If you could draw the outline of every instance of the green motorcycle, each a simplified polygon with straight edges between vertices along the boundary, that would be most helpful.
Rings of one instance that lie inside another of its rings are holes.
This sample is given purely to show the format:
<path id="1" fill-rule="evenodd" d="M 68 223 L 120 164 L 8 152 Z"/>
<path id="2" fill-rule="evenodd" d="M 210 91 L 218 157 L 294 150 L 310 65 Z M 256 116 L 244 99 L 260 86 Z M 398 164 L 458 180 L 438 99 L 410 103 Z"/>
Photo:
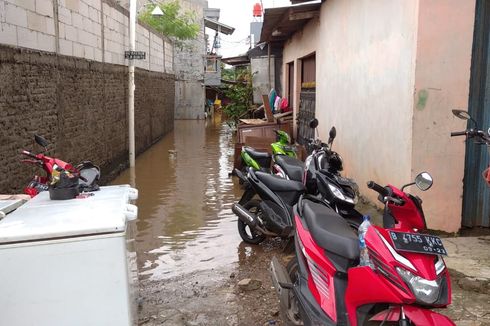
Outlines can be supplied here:
<path id="1" fill-rule="evenodd" d="M 280 130 L 273 130 L 276 134 L 276 142 L 271 143 L 272 155 L 266 152 L 258 151 L 249 146 L 243 146 L 241 152 L 241 156 L 243 163 L 243 168 L 251 167 L 253 169 L 257 171 L 271 172 L 271 164 L 273 157 L 275 158 L 279 156 L 289 157 L 293 160 L 300 162 L 297 158 L 296 150 L 295 146 L 291 145 L 291 140 L 289 135 L 287 132 Z"/>

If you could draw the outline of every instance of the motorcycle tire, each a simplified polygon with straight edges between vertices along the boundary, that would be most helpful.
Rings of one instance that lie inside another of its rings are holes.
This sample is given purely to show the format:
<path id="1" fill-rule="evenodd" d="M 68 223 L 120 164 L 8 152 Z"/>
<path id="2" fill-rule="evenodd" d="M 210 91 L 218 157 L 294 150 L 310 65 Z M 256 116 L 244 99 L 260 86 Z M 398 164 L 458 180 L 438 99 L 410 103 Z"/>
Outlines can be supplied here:
<path id="1" fill-rule="evenodd" d="M 240 236 L 244 242 L 251 244 L 259 244 L 265 240 L 266 236 L 256 230 L 252 230 L 248 225 L 239 219 L 238 220 L 238 231 Z M 244 208 L 257 215 L 261 213 L 260 202 L 259 200 L 252 199 L 243 205 Z"/>
<path id="2" fill-rule="evenodd" d="M 286 310 L 282 309 L 281 308 L 280 315 L 284 325 L 289 326 L 300 326 L 304 325 L 301 319 L 299 312 L 299 304 L 292 290 L 289 290 L 288 295 L 289 297 Z M 295 256 L 287 263 L 286 270 L 293 284 L 297 281 L 298 264 L 297 257 Z"/>

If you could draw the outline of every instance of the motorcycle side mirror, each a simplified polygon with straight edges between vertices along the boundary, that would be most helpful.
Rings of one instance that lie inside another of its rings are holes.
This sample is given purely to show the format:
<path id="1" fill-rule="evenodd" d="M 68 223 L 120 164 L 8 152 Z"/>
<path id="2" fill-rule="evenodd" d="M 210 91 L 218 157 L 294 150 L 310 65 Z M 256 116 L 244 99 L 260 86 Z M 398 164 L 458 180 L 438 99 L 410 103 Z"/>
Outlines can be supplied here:
<path id="1" fill-rule="evenodd" d="M 313 129 L 317 128 L 318 124 L 319 124 L 318 119 L 314 118 L 315 119 L 310 120 L 309 125 L 309 127 Z"/>
<path id="2" fill-rule="evenodd" d="M 453 109 L 452 111 L 453 115 L 459 118 L 460 119 L 466 120 L 470 120 L 472 119 L 468 112 L 466 111 Z"/>
<path id="3" fill-rule="evenodd" d="M 35 134 L 34 137 L 37 144 L 45 148 L 46 149 L 49 144 L 49 143 L 46 139 L 39 135 Z"/>
<path id="4" fill-rule="evenodd" d="M 423 173 L 418 174 L 415 179 L 415 183 L 420 190 L 425 191 L 429 189 L 433 185 L 433 181 L 432 177 L 429 173 L 425 172 L 421 172 Z"/>
<path id="5" fill-rule="evenodd" d="M 333 141 L 335 139 L 336 135 L 336 130 L 335 126 L 332 126 L 332 127 L 329 132 L 329 141 Z"/>
<path id="6" fill-rule="evenodd" d="M 472 118 L 470 114 L 467 111 L 454 109 L 452 111 L 453 115 L 460 119 L 465 120 L 470 120 L 474 124 L 475 128 L 477 127 L 477 123 L 475 119 Z"/>

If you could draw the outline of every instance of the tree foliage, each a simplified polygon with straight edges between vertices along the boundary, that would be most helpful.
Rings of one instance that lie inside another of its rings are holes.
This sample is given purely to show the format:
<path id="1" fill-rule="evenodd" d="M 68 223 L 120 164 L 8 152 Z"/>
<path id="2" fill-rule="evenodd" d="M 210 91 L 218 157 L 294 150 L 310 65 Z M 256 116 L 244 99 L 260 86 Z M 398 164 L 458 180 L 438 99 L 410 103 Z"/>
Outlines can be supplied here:
<path id="1" fill-rule="evenodd" d="M 236 123 L 241 115 L 243 115 L 246 111 L 250 109 L 253 103 L 253 96 L 252 75 L 249 69 L 242 69 L 236 73 L 236 83 L 228 85 L 224 92 L 226 97 L 230 98 L 230 103 L 223 107 L 223 111 L 226 113 L 230 120 Z"/>
<path id="2" fill-rule="evenodd" d="M 163 16 L 153 16 L 151 13 L 156 5 L 152 4 L 147 6 L 139 15 L 139 19 L 152 27 L 159 32 L 175 40 L 187 40 L 196 38 L 200 30 L 200 26 L 196 21 L 196 15 L 192 12 L 181 12 L 181 8 L 178 1 L 171 1 L 169 2 L 160 2 L 157 4 L 163 12 Z"/>

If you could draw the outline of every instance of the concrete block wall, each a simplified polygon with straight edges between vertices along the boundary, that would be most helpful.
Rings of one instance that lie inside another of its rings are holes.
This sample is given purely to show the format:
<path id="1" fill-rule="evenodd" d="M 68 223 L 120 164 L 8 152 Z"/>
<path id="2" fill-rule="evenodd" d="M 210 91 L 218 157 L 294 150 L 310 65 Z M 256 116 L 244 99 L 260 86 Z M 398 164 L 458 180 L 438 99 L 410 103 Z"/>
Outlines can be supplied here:
<path id="1" fill-rule="evenodd" d="M 169 42 L 165 42 L 164 52 L 164 56 L 165 60 L 164 61 L 165 71 L 167 71 L 173 73 L 174 71 L 174 48 L 173 44 Z"/>
<path id="2" fill-rule="evenodd" d="M 47 51 L 54 52 L 56 47 L 55 38 L 55 32 L 54 13 L 52 0 L 2 0 L 0 3 L 0 43 L 16 46 L 31 48 Z"/>
<path id="3" fill-rule="evenodd" d="M 204 20 L 200 20 L 201 28 L 196 39 L 183 42 L 183 45 L 175 46 L 174 51 L 174 70 L 176 78 L 176 96 L 175 119 L 204 119 L 205 89 L 203 82 L 204 80 L 204 70 L 206 51 L 206 46 L 204 34 Z M 204 17 L 204 8 L 207 8 L 207 1 L 203 0 L 181 0 L 180 3 L 183 10 L 191 11 L 195 13 L 197 17 Z M 166 59 L 166 65 L 168 60 Z"/>
<path id="4" fill-rule="evenodd" d="M 113 7 L 106 3 L 103 3 L 103 13 L 104 21 L 103 19 L 104 31 L 104 58 L 105 62 L 116 64 L 125 64 L 126 62 L 123 55 L 125 49 L 129 49 L 129 17 L 123 14 L 123 11 L 116 7 Z"/>
<path id="5" fill-rule="evenodd" d="M 103 61 L 102 26 L 102 4 L 100 0 L 57 0 L 58 4 L 59 43 L 59 53 L 65 55 L 80 57 L 90 60 Z"/>
<path id="6" fill-rule="evenodd" d="M 0 44 L 3 44 L 57 53 L 96 61 L 122 65 L 128 65 L 128 60 L 124 59 L 124 51 L 129 50 L 129 15 L 128 11 L 111 0 L 0 0 Z M 136 39 L 136 51 L 146 51 L 146 60 L 135 60 L 136 67 L 157 72 L 173 72 L 173 46 L 171 40 L 158 33 L 150 27 L 137 24 Z"/>

